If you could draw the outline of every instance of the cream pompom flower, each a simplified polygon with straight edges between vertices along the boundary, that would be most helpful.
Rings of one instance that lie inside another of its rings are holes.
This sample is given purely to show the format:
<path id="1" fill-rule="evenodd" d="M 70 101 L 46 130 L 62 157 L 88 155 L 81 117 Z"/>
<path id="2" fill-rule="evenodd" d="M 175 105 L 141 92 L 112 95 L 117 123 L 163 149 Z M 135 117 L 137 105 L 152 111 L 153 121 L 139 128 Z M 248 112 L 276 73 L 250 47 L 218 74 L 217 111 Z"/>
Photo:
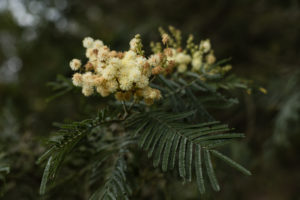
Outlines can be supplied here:
<path id="1" fill-rule="evenodd" d="M 87 48 L 91 48 L 93 46 L 94 40 L 94 39 L 90 37 L 88 37 L 84 38 L 84 39 L 82 43 L 83 43 L 83 47 Z"/>
<path id="2" fill-rule="evenodd" d="M 97 48 L 98 49 L 104 46 L 104 44 L 102 40 L 95 40 L 92 45 L 93 48 Z"/>
<path id="3" fill-rule="evenodd" d="M 81 66 L 81 61 L 78 59 L 72 59 L 70 62 L 70 67 L 73 71 L 77 71 Z"/>
<path id="4" fill-rule="evenodd" d="M 199 71 L 203 63 L 202 58 L 203 60 L 202 56 L 202 52 L 198 51 L 193 54 L 192 63 L 192 70 L 195 71 Z"/>
<path id="5" fill-rule="evenodd" d="M 92 87 L 87 86 L 83 86 L 82 89 L 82 93 L 86 96 L 91 96 L 94 92 L 94 88 Z"/>
<path id="6" fill-rule="evenodd" d="M 73 85 L 77 86 L 79 86 L 77 87 L 82 86 L 83 82 L 82 78 L 82 74 L 78 73 L 75 73 L 72 78 L 72 81 Z"/>
<path id="7" fill-rule="evenodd" d="M 115 78 L 117 71 L 116 67 L 113 65 L 110 64 L 106 66 L 105 69 L 102 70 L 102 74 L 103 78 L 107 80 L 111 80 Z"/>
<path id="8" fill-rule="evenodd" d="M 183 53 L 182 54 L 181 52 L 177 54 L 175 58 L 175 62 L 182 64 L 189 64 L 187 63 L 191 62 L 191 56 L 187 54 Z"/>
<path id="9" fill-rule="evenodd" d="M 180 64 L 178 67 L 178 72 L 180 73 L 184 73 L 187 69 L 187 64 Z"/>
<path id="10" fill-rule="evenodd" d="M 148 63 L 152 66 L 156 66 L 160 64 L 161 63 L 161 59 L 159 55 L 160 54 L 153 54 L 155 55 L 151 55 L 148 60 Z"/>
<path id="11" fill-rule="evenodd" d="M 200 51 L 201 49 L 204 53 L 208 53 L 211 49 L 211 44 L 209 39 L 208 39 L 201 41 L 200 46 Z"/>

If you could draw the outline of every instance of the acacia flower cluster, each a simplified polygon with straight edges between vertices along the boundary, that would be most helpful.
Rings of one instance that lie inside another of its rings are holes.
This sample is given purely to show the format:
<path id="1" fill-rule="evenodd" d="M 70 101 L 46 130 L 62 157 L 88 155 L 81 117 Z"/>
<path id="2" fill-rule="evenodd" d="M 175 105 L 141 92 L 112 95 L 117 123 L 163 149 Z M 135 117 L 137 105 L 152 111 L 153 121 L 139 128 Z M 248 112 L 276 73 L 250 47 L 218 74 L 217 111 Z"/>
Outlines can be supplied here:
<path id="1" fill-rule="evenodd" d="M 133 99 L 136 101 L 144 100 L 146 104 L 151 105 L 156 100 L 161 99 L 161 92 L 157 89 L 151 88 L 149 85 L 151 76 L 161 74 L 167 76 L 172 73 L 183 73 L 189 70 L 198 73 L 203 80 L 205 80 L 205 75 L 223 74 L 231 69 L 229 65 L 222 67 L 215 64 L 216 60 L 209 40 L 202 40 L 199 45 L 193 44 L 193 35 L 188 38 L 186 47 L 183 49 L 181 45 L 181 32 L 173 27 L 169 27 L 171 34 L 166 33 L 163 29 L 159 29 L 162 37 L 162 43 L 151 43 L 153 54 L 147 57 L 144 54 L 142 42 L 139 33 L 129 43 L 130 47 L 128 51 L 122 52 L 113 51 L 100 40 L 95 40 L 90 37 L 84 38 L 83 45 L 86 49 L 87 62 L 82 67 L 82 62 L 78 59 L 71 60 L 70 65 L 71 69 L 77 72 L 73 76 L 73 83 L 75 86 L 82 87 L 82 93 L 86 96 L 90 96 L 96 92 L 105 97 L 113 93 L 117 100 L 124 101 L 129 101 Z"/>
<path id="2" fill-rule="evenodd" d="M 161 98 L 161 94 L 160 91 L 149 86 L 149 78 L 151 75 L 151 69 L 147 59 L 143 55 L 141 40 L 139 35 L 136 35 L 130 42 L 130 50 L 123 52 L 119 52 L 111 50 L 100 40 L 95 40 L 90 37 L 85 38 L 83 41 L 83 45 L 86 49 L 86 56 L 89 60 L 85 65 L 81 67 L 81 61 L 77 59 L 73 59 L 70 63 L 71 70 L 80 71 L 73 75 L 73 84 L 76 86 L 82 87 L 82 93 L 86 96 L 90 96 L 96 92 L 105 97 L 111 94 L 115 94 L 115 98 L 121 101 L 128 101 L 132 99 L 139 100 L 143 99 L 148 104 L 152 104 L 156 100 Z"/>

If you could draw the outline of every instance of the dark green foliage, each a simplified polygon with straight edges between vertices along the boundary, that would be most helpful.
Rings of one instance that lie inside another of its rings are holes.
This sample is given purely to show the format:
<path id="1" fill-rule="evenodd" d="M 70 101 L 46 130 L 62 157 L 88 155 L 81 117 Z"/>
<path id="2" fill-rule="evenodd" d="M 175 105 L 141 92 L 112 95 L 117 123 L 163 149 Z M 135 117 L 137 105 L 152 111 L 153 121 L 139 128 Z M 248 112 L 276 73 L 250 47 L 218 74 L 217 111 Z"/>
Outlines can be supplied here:
<path id="1" fill-rule="evenodd" d="M 127 169 L 126 161 L 124 160 L 124 156 L 122 152 L 121 152 L 118 159 L 117 158 L 116 163 L 114 167 L 108 177 L 103 187 L 98 189 L 91 197 L 90 200 L 100 200 L 121 199 L 128 199 L 132 192 L 130 187 L 128 183 L 126 181 L 126 175 L 125 173 Z"/>
<path id="2" fill-rule="evenodd" d="M 39 159 L 36 163 L 40 163 L 47 159 L 48 159 L 44 172 L 41 184 L 40 190 L 40 194 L 45 194 L 47 182 L 50 180 L 54 180 L 59 169 L 67 154 L 71 152 L 74 148 L 79 143 L 89 134 L 91 134 L 92 130 L 98 127 L 102 124 L 109 123 L 113 122 L 115 120 L 107 120 L 105 115 L 105 111 L 101 111 L 95 119 L 89 119 L 79 122 L 75 122 L 68 124 L 56 124 L 61 129 L 57 132 L 57 136 L 51 139 L 50 142 L 51 146 L 49 150 L 44 153 Z"/>
<path id="3" fill-rule="evenodd" d="M 123 121 L 109 116 L 114 114 L 114 112 L 103 110 L 93 119 L 89 119 L 79 122 L 75 122 L 64 124 L 55 124 L 59 127 L 59 131 L 56 134 L 49 142 L 51 147 L 39 158 L 38 163 L 46 162 L 39 193 L 43 195 L 55 187 L 59 187 L 64 183 L 73 179 L 87 177 L 89 186 L 93 191 L 90 199 L 96 200 L 101 199 L 128 199 L 128 197 L 131 193 L 131 188 L 127 182 L 125 173 L 127 169 L 125 156 L 129 151 L 125 149 L 130 145 L 136 143 L 134 138 L 123 135 L 111 135 L 106 128 L 109 125 Z M 76 171 L 64 178 L 59 177 L 57 180 L 55 180 L 63 163 L 70 164 L 79 156 L 87 158 L 82 165 L 80 171 Z"/>
<path id="4" fill-rule="evenodd" d="M 208 121 L 214 121 L 214 119 L 208 112 L 206 108 L 208 107 L 221 108 L 227 108 L 233 105 L 238 103 L 237 98 L 227 97 L 220 93 L 219 89 L 231 90 L 239 88 L 247 89 L 249 87 L 246 81 L 242 79 L 238 78 L 234 76 L 227 77 L 228 81 L 224 81 L 224 78 L 215 78 L 205 82 L 201 80 L 198 74 L 191 72 L 186 72 L 186 80 L 180 77 L 175 76 L 171 79 L 167 79 L 163 76 L 160 75 L 158 78 L 158 84 L 152 84 L 152 86 L 158 88 L 163 92 L 164 98 L 164 103 L 172 108 L 173 112 L 183 112 L 187 110 L 196 110 L 196 114 L 201 120 Z"/>
<path id="5" fill-rule="evenodd" d="M 56 81 L 50 82 L 47 84 L 55 93 L 56 94 L 52 96 L 47 98 L 47 100 L 48 102 L 53 100 L 59 97 L 64 95 L 69 92 L 76 89 L 77 88 L 73 85 L 71 80 L 62 75 L 57 75 Z"/>
<path id="6" fill-rule="evenodd" d="M 127 125 L 129 129 L 138 130 L 139 138 L 139 147 L 148 152 L 148 157 L 153 157 L 153 166 L 156 167 L 160 166 L 164 172 L 175 167 L 183 181 L 191 181 L 192 177 L 196 176 L 199 192 L 204 193 L 205 191 L 202 164 L 202 151 L 204 154 L 204 162 L 210 182 L 214 190 L 219 191 L 220 189 L 212 164 L 211 157 L 211 153 L 222 159 L 231 166 L 243 172 L 247 175 L 251 174 L 250 172 L 226 156 L 213 149 L 217 146 L 228 144 L 229 141 L 244 137 L 244 135 L 239 133 L 227 133 L 232 130 L 216 121 L 207 123 L 193 124 L 184 123 L 185 120 L 196 112 L 191 112 L 179 114 L 172 114 L 161 111 L 151 111 L 148 112 L 136 114 L 127 120 Z M 191 168 L 194 164 L 195 168 Z"/>
<path id="7" fill-rule="evenodd" d="M 87 125 L 85 120 L 84 122 L 78 123 L 74 123 L 70 125 L 62 125 L 60 132 L 61 133 L 63 133 L 62 137 L 58 138 L 53 141 L 54 145 L 39 159 L 38 163 L 42 162 L 43 160 L 48 159 L 44 172 L 40 190 L 40 193 L 43 194 L 45 193 L 46 185 L 49 179 L 54 179 L 56 175 L 58 169 L 62 163 L 64 159 L 65 156 L 87 135 L 93 126 L 88 121 Z"/>

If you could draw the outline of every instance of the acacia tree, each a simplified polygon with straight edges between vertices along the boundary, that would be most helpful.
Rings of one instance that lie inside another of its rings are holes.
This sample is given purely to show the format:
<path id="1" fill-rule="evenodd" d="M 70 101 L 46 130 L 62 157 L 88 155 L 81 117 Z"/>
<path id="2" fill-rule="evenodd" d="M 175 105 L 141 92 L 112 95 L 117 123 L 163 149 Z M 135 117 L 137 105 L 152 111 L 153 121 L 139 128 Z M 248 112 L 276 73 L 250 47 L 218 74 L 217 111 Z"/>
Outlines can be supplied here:
<path id="1" fill-rule="evenodd" d="M 229 96 L 229 91 L 236 89 L 243 89 L 250 93 L 249 82 L 230 73 L 232 67 L 228 63 L 229 59 L 217 61 L 215 57 L 209 40 L 203 40 L 197 45 L 193 40 L 193 34 L 188 37 L 184 47 L 182 43 L 181 32 L 173 27 L 169 27 L 169 32 L 159 29 L 163 41 L 157 43 L 151 42 L 152 54 L 150 55 L 144 52 L 140 35 L 136 35 L 130 42 L 130 47 L 128 51 L 121 52 L 112 50 L 101 41 L 88 37 L 83 40 L 83 45 L 86 49 L 86 61 L 84 65 L 80 59 L 73 59 L 70 63 L 71 69 L 75 71 L 71 83 L 68 79 L 61 77 L 57 83 L 51 83 L 58 92 L 55 96 L 62 95 L 75 87 L 80 88 L 85 96 L 96 96 L 106 101 L 96 116 L 82 121 L 63 124 L 56 124 L 59 128 L 56 134 L 49 140 L 49 149 L 39 158 L 38 163 L 46 163 L 40 189 L 40 194 L 51 193 L 52 187 L 59 187 L 66 181 L 88 174 L 88 189 L 91 194 L 89 199 L 126 199 L 138 195 L 140 186 L 135 185 L 141 177 L 135 172 L 142 165 L 139 152 L 137 147 L 146 151 L 144 156 L 152 159 L 154 168 L 160 168 L 162 172 L 170 171 L 174 176 L 178 175 L 186 183 L 195 179 L 200 193 L 205 193 L 208 181 L 215 191 L 219 191 L 220 187 L 216 177 L 212 157 L 217 157 L 244 174 L 251 175 L 248 170 L 222 153 L 218 148 L 245 136 L 241 133 L 236 133 L 233 128 L 216 120 L 209 112 L 207 108 L 226 108 L 238 102 L 236 98 Z M 65 174 L 58 172 L 67 166 L 73 168 L 73 173 Z M 259 89 L 264 92 L 263 88 Z"/>

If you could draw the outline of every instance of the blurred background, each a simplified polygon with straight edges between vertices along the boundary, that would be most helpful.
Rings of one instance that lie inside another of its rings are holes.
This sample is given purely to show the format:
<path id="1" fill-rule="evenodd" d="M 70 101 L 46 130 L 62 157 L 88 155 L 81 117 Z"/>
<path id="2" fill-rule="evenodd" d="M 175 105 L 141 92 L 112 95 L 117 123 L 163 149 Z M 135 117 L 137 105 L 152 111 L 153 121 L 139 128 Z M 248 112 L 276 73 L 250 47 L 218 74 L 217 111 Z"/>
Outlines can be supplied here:
<path id="1" fill-rule="evenodd" d="M 222 188 L 221 192 L 212 194 L 209 199 L 236 199 L 275 200 L 300 199 L 300 61 L 300 0 L 262 0 L 258 1 L 248 0 L 206 0 L 202 1 L 176 0 L 134 0 L 130 1 L 114 0 L 0 0 L 0 165 L 10 164 L 10 172 L 6 177 L 0 176 L 0 184 L 6 183 L 3 199 L 11 200 L 19 199 L 26 200 L 39 199 L 38 191 L 43 169 L 34 163 L 44 150 L 44 142 L 54 129 L 52 123 L 67 120 L 77 120 L 86 117 L 88 113 L 82 106 L 87 100 L 82 98 L 78 92 L 72 92 L 54 101 L 45 101 L 54 93 L 46 83 L 55 81 L 58 73 L 71 78 L 71 71 L 68 66 L 72 57 L 83 58 L 82 38 L 86 36 L 102 39 L 105 43 L 118 50 L 127 49 L 129 40 L 138 32 L 142 35 L 144 46 L 148 50 L 150 40 L 159 40 L 158 27 L 172 25 L 182 30 L 185 36 L 192 32 L 197 40 L 210 38 L 216 55 L 220 59 L 230 57 L 236 74 L 252 80 L 268 90 L 268 94 L 254 93 L 253 95 L 239 94 L 240 104 L 223 113 L 216 112 L 216 118 L 228 123 L 247 136 L 243 142 L 230 146 L 230 153 L 234 159 L 246 165 L 254 175 L 250 177 L 245 177 L 228 167 L 217 174 Z M 188 186 L 182 186 L 178 180 L 179 189 L 173 190 L 170 199 L 199 199 L 196 192 L 186 193 Z M 54 199 L 85 199 L 84 192 L 74 191 L 61 191 Z M 145 195 L 144 199 L 167 199 L 164 194 L 153 190 L 150 196 Z M 90 106 L 91 111 L 96 110 Z"/>

